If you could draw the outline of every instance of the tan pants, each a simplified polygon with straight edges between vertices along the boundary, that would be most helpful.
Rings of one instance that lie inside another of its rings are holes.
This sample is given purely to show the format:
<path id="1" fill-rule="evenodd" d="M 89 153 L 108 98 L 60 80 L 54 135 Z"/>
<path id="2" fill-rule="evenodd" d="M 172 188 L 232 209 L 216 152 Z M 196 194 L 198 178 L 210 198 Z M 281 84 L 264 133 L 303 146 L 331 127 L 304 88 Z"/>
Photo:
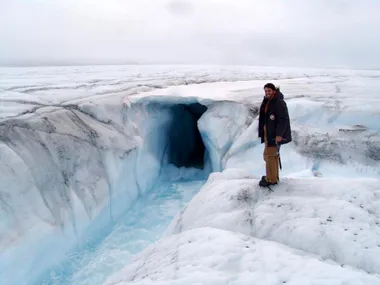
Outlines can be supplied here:
<path id="1" fill-rule="evenodd" d="M 264 125 L 264 134 L 265 146 L 263 156 L 264 156 L 264 160 L 266 163 L 266 178 L 267 182 L 278 182 L 279 180 L 279 161 L 278 150 L 276 146 L 272 147 L 271 145 L 269 148 L 266 135 L 266 129 Z"/>

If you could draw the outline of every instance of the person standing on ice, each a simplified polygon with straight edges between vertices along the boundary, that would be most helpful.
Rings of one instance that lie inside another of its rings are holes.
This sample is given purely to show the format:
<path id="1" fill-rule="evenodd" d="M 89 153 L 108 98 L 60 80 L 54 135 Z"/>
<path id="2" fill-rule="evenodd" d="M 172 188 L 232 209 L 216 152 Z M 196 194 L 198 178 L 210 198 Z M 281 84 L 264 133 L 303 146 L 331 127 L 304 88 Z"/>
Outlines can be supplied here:
<path id="1" fill-rule="evenodd" d="M 258 134 L 261 139 L 261 143 L 265 143 L 264 153 L 263 154 L 266 165 L 266 176 L 263 176 L 259 184 L 261 187 L 268 187 L 277 184 L 279 181 L 279 164 L 280 160 L 279 155 L 279 150 L 281 145 L 292 141 L 289 115 L 287 106 L 284 100 L 284 96 L 274 84 L 269 83 L 264 86 L 265 94 L 263 101 L 260 108 L 258 131 Z"/>

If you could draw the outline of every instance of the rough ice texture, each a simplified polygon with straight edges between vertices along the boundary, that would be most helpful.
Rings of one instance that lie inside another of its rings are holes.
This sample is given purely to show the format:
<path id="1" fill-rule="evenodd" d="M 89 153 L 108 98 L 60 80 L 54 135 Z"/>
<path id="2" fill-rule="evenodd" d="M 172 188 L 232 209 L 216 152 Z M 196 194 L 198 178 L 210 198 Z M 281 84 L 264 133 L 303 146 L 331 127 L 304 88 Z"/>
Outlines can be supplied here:
<path id="1" fill-rule="evenodd" d="M 23 116 L 5 120 L 0 123 L 0 169 L 1 173 L 0 196 L 0 279 L 9 284 L 24 284 L 32 281 L 54 262 L 58 262 L 84 235 L 89 235 L 100 230 L 111 221 L 118 218 L 129 206 L 153 184 L 157 170 L 145 176 L 143 181 L 136 176 L 137 165 L 143 166 L 139 161 L 139 143 L 129 125 L 123 123 L 120 103 L 118 109 L 114 108 L 113 116 L 104 121 L 86 111 L 87 106 L 72 105 L 58 107 L 29 114 L 27 118 Z M 99 110 L 108 107 L 105 103 Z M 36 262 L 39 256 L 45 257 Z M 13 268 L 18 268 L 16 275 Z M 113 119 L 119 115 L 119 120 Z"/>
<path id="2" fill-rule="evenodd" d="M 147 249 L 127 267 L 107 280 L 104 284 L 109 285 L 136 284 L 147 285 L 153 284 L 158 285 L 169 284 L 173 285 L 202 284 L 214 285 L 227 284 L 240 285 L 257 284 L 270 285 L 283 284 L 302 285 L 321 284 L 341 285 L 378 284 L 380 279 L 353 269 L 322 261 L 312 256 L 280 244 L 229 231 L 205 227 L 191 230 L 164 238 L 160 241 Z"/>
<path id="3" fill-rule="evenodd" d="M 11 119 L 0 123 L 1 152 L 2 160 L 0 167 L 2 171 L 1 195 L 3 199 L 1 209 L 12 217 L 14 227 L 9 225 L 0 233 L 3 238 L 13 233 L 16 238 L 24 230 L 17 225 L 29 227 L 29 223 L 25 223 L 25 219 L 39 219 L 54 226 L 63 228 L 68 219 L 75 228 L 75 218 L 74 207 L 75 199 L 79 200 L 89 220 L 95 216 L 113 188 L 126 188 L 125 184 L 128 180 L 130 187 L 139 188 L 131 183 L 133 175 L 129 176 L 130 182 L 127 178 L 122 167 L 114 167 L 125 162 L 124 166 L 133 169 L 137 144 L 133 137 L 127 134 L 122 126 L 115 125 L 111 122 L 103 123 L 82 111 L 77 105 L 69 108 L 61 108 L 40 115 L 36 114 L 26 120 L 20 119 Z M 128 196 L 137 194 L 130 191 Z"/>
<path id="4" fill-rule="evenodd" d="M 121 103 L 119 96 L 75 104 L 65 104 L 39 108 L 30 113 L 13 118 L 4 119 L 0 124 L 1 170 L 4 175 L 0 184 L 0 247 L 4 253 L 0 256 L 0 276 L 14 285 L 25 280 L 37 280 L 40 274 L 48 268 L 53 259 L 56 263 L 80 241 L 98 232 L 109 223 L 121 215 L 142 195 L 146 194 L 154 184 L 163 166 L 167 161 L 167 146 L 172 117 L 170 108 L 173 104 L 184 103 L 183 98 L 171 98 L 171 100 L 141 100 L 130 106 Z M 220 109 L 226 116 L 225 123 L 248 109 L 242 105 L 234 103 L 218 103 L 208 100 L 205 104 L 212 110 Z M 209 152 L 215 165 L 219 165 L 219 145 Z M 230 122 L 231 132 L 237 132 L 246 119 Z M 201 128 L 203 133 L 215 139 L 213 124 Z M 11 269 L 20 263 L 28 265 L 19 268 L 20 275 L 14 275 Z M 34 263 L 34 257 L 45 255 L 45 260 Z M 198 98 L 189 98 L 188 102 L 197 102 Z M 213 165 L 208 163 L 207 167 L 211 172 Z M 233 141 L 230 137 L 225 148 Z M 26 252 L 30 258 L 22 257 Z"/>
<path id="5" fill-rule="evenodd" d="M 221 173 L 213 173 L 201 190 L 171 224 L 164 238 L 135 257 L 131 264 L 109 278 L 104 284 L 251 284 L 256 282 L 263 284 L 379 284 L 380 280 L 380 198 L 380 190 L 373 180 L 355 180 L 346 182 L 327 179 L 287 179 L 272 193 L 257 187 L 258 179 L 253 178 L 250 174 L 240 169 L 228 169 Z"/>
<path id="6" fill-rule="evenodd" d="M 366 97 L 373 91 L 361 93 L 369 102 L 348 96 L 351 86 L 344 85 L 344 81 L 326 77 L 290 80 L 280 84 L 296 89 L 295 95 L 291 90 L 287 101 L 291 115 L 294 140 L 292 144 L 282 147 L 282 161 L 285 169 L 281 183 L 272 194 L 257 187 L 258 179 L 264 168 L 260 143 L 257 139 L 257 107 L 261 100 L 252 98 L 256 91 L 255 86 L 248 89 L 249 82 L 236 84 L 236 94 L 227 83 L 188 88 L 174 87 L 137 96 L 132 101 L 145 96 L 156 96 L 159 101 L 163 95 L 194 94 L 206 100 L 214 91 L 222 97 L 246 103 L 237 113 L 228 109 L 231 104 L 219 103 L 209 108 L 199 121 L 199 128 L 209 153 L 213 168 L 224 172 L 211 174 L 208 181 L 201 191 L 177 217 L 172 223 L 163 239 L 138 255 L 131 264 L 109 279 L 106 284 L 250 284 L 255 280 L 261 284 L 375 284 L 380 282 L 379 270 L 380 240 L 380 200 L 378 146 L 380 142 L 378 121 L 379 117 L 378 107 L 368 105 L 379 102 L 379 98 Z M 256 241 L 253 251 L 259 256 L 244 254 L 245 245 L 239 243 L 239 239 Z M 271 259 L 265 250 L 267 244 L 277 257 Z M 287 278 L 272 268 L 283 268 Z M 289 268 L 296 259 L 300 262 L 294 269 Z M 302 94 L 301 88 L 315 94 Z M 352 101 L 361 103 L 360 108 L 355 107 Z M 248 267 L 251 261 L 257 267 Z M 345 88 L 347 93 L 340 95 Z M 277 253 L 280 247 L 283 253 Z"/>
<path id="7" fill-rule="evenodd" d="M 236 226 L 235 230 L 249 236 L 274 240 L 273 244 L 282 243 L 339 263 L 344 263 L 376 273 L 379 233 L 376 224 L 379 214 L 378 195 L 373 185 L 379 185 L 379 98 L 378 94 L 380 73 L 376 71 L 338 71 L 243 67 L 119 67 L 0 68 L 0 75 L 0 267 L 0 274 L 12 274 L 10 284 L 20 284 L 19 280 L 32 280 L 75 245 L 81 235 L 90 235 L 120 215 L 153 185 L 166 159 L 167 135 L 171 121 L 170 104 L 197 101 L 209 108 L 197 123 L 207 149 L 206 167 L 213 172 L 231 168 L 239 168 L 259 177 L 264 169 L 261 146 L 257 137 L 257 111 L 263 95 L 262 87 L 268 80 L 281 85 L 291 113 L 294 142 L 283 147 L 282 154 L 284 184 L 267 203 L 257 198 L 258 190 L 251 186 L 249 196 L 252 204 L 263 211 L 252 217 L 257 230 L 253 235 L 241 223 L 229 224 L 223 219 L 235 221 L 245 217 L 246 212 L 241 213 L 232 206 L 218 207 L 216 212 L 207 212 L 201 204 L 192 207 L 202 209 L 226 228 Z M 239 174 L 223 182 L 232 186 L 229 195 L 238 195 L 243 180 Z M 366 176 L 376 178 L 372 183 L 367 180 L 350 181 L 310 179 L 311 176 L 341 178 Z M 347 200 L 354 190 L 361 193 L 357 198 L 365 200 L 361 206 Z M 225 205 L 225 197 L 215 194 L 215 201 L 210 201 L 209 205 Z M 192 229 L 197 222 L 194 214 L 182 227 Z M 223 232 L 239 243 L 240 235 Z M 343 278 L 349 276 L 346 269 L 336 269 L 340 274 Z M 212 218 L 207 226 L 219 227 Z M 258 184 L 256 180 L 247 177 L 250 185 Z M 282 192 L 284 199 L 292 194 L 288 202 L 280 200 Z M 289 215 L 283 215 L 281 207 L 288 209 Z M 360 206 L 366 207 L 374 213 L 366 213 Z M 296 234 L 314 232 L 302 238 Z M 313 209 L 304 205 L 304 201 L 312 203 Z M 365 231 L 368 237 L 365 241 L 360 238 Z M 275 226 L 281 222 L 291 228 Z M 13 268 L 18 268 L 18 275 L 11 273 Z M 309 180 L 291 179 L 308 176 Z M 343 242 L 350 246 L 343 252 Z M 292 215 L 292 208 L 301 210 Z M 257 225 L 263 220 L 267 227 Z M 343 222 L 351 226 L 344 230 Z M 319 236 L 322 225 L 325 232 Z M 354 253 L 361 257 L 353 260 Z M 343 186 L 351 190 L 345 192 Z"/>
<path id="8" fill-rule="evenodd" d="M 348 265 L 362 269 L 370 273 L 380 273 L 380 204 L 380 189 L 376 179 L 368 179 L 344 180 L 311 178 L 297 179 L 284 179 L 274 192 L 269 194 L 267 190 L 263 190 L 257 187 L 258 180 L 239 170 L 228 169 L 221 174 L 211 174 L 208 181 L 201 191 L 189 204 L 185 211 L 173 221 L 168 233 L 176 233 L 200 227 L 213 227 L 237 232 L 267 240 L 275 241 L 319 256 L 324 260 L 332 260 L 340 264 Z"/>

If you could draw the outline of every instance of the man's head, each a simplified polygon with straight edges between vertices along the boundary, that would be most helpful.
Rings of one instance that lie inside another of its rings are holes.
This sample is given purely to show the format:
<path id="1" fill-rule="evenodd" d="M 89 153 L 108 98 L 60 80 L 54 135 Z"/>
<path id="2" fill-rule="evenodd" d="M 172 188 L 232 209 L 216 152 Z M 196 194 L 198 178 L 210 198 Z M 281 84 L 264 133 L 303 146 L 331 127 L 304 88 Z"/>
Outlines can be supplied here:
<path id="1" fill-rule="evenodd" d="M 276 89 L 275 85 L 271 83 L 267 83 L 264 87 L 265 92 L 265 96 L 268 98 L 269 98 L 275 95 L 276 93 Z"/>

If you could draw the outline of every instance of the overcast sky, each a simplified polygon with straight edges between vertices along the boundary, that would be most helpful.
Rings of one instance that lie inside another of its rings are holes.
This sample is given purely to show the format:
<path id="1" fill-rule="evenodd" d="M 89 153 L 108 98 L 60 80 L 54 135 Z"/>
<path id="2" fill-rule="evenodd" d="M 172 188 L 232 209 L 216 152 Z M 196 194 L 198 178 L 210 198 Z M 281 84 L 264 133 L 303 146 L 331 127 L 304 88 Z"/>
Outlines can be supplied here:
<path id="1" fill-rule="evenodd" d="M 0 64 L 34 64 L 135 63 L 236 64 L 304 66 L 318 67 L 331 66 L 362 68 L 380 68 L 380 0 L 122 0 L 0 0 Z"/>

